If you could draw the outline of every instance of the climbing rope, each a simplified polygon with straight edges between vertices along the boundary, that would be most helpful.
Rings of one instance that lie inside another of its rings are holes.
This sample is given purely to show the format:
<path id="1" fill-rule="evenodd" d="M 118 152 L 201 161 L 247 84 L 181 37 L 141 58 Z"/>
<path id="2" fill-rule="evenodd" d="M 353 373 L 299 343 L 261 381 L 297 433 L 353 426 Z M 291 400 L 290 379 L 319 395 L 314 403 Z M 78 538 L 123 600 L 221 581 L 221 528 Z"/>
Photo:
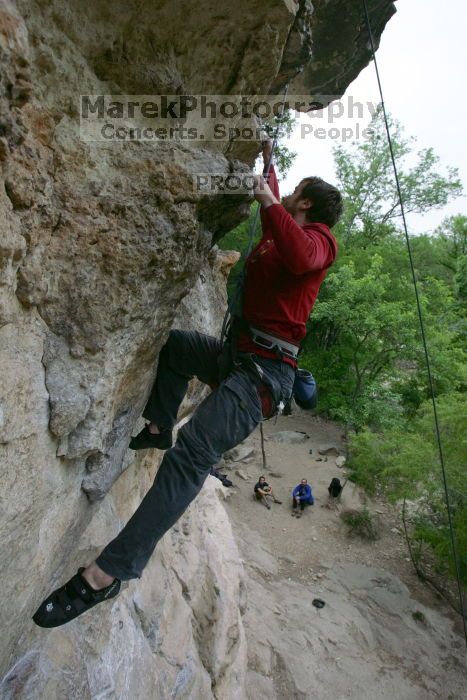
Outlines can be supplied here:
<path id="1" fill-rule="evenodd" d="M 265 449 L 264 442 L 264 438 L 263 423 L 261 420 L 260 425 L 261 447 L 262 453 L 262 457 L 263 471 L 264 473 L 267 469 L 267 462 Z"/>
<path id="2" fill-rule="evenodd" d="M 461 579 L 460 566 L 455 533 L 453 524 L 449 491 L 436 403 L 430 362 L 423 318 L 411 246 L 410 242 L 398 172 L 384 99 L 378 64 L 376 58 L 376 52 L 369 14 L 367 0 L 362 0 L 373 60 L 377 79 L 385 125 L 399 201 L 409 258 L 418 314 L 425 359 L 430 396 L 433 410 L 436 437 L 441 468 L 444 492 L 447 511 L 451 545 L 455 567 L 460 606 L 460 612 L 462 616 L 465 641 L 467 647 L 467 624 L 464 605 L 464 596 Z"/>

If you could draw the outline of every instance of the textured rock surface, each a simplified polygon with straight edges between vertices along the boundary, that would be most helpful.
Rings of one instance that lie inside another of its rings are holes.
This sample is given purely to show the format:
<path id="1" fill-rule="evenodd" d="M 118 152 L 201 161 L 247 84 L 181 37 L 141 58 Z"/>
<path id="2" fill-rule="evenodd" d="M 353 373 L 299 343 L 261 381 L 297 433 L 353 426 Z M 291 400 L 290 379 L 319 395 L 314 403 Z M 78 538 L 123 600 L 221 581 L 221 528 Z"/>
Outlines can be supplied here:
<path id="1" fill-rule="evenodd" d="M 241 620 L 241 580 L 233 543 L 223 540 L 229 527 L 211 489 L 192 508 L 186 519 L 189 537 L 180 529 L 167 536 L 139 587 L 133 584 L 109 610 L 51 634 L 33 628 L 29 616 L 47 591 L 100 549 L 128 518 L 150 482 L 157 465 L 130 454 L 126 448 L 155 375 L 157 355 L 172 324 L 217 333 L 225 301 L 225 275 L 235 259 L 218 253 L 211 243 L 245 215 L 246 200 L 224 197 L 206 203 L 188 192 L 187 183 L 195 172 L 223 173 L 244 169 L 252 162 L 258 149 L 246 143 L 195 145 L 168 143 L 86 144 L 79 139 L 78 102 L 80 93 L 266 93 L 295 78 L 292 88 L 314 92 L 337 76 L 332 87 L 340 92 L 369 59 L 357 3 L 316 2 L 285 0 L 263 3 L 190 2 L 85 0 L 77 4 L 56 0 L 0 0 L 0 218 L 0 445 L 2 465 L 1 535 L 2 585 L 0 665 L 7 674 L 4 689 L 13 697 L 67 697 L 73 680 L 73 697 L 236 697 L 243 686 L 245 653 Z M 381 29 L 394 9 L 390 0 L 371 0 L 372 13 Z M 185 416 L 206 391 L 194 384 L 180 414 Z M 338 36 L 333 7 L 348 18 L 344 36 Z M 141 694 L 128 693 L 138 680 Z M 212 537 L 209 532 L 221 524 L 221 532 Z"/>
<path id="2" fill-rule="evenodd" d="M 210 698 L 214 687 L 219 697 L 242 699 L 246 668 L 246 647 L 241 617 L 244 607 L 242 571 L 230 524 L 215 492 L 223 487 L 214 479 L 209 479 L 195 507 L 190 508 L 171 533 L 166 535 L 137 585 L 129 584 L 112 604 L 101 606 L 72 625 L 52 631 L 32 629 L 25 641 L 16 647 L 17 662 L 4 678 L 0 689 L 2 698 L 45 698 L 49 700 L 65 698 L 154 698 L 177 697 Z M 129 507 L 135 508 L 150 480 L 150 472 L 141 464 L 138 473 L 127 472 L 113 491 L 113 498 L 95 511 L 67 565 L 69 575 L 84 557 L 115 534 L 116 526 L 126 518 Z"/>
<path id="3" fill-rule="evenodd" d="M 315 697 L 315 689 L 319 689 L 319 700 L 333 700 L 337 698 L 386 698 L 397 697 L 414 700 L 461 697 L 463 692 L 463 663 L 458 638 L 449 627 L 442 615 L 412 599 L 406 586 L 388 571 L 356 564 L 335 565 L 323 562 L 326 572 L 305 585 L 292 581 L 273 581 L 273 572 L 266 567 L 264 550 L 256 567 L 252 562 L 252 574 L 247 577 L 249 606 L 244 617 L 249 651 L 248 687 L 252 690 L 245 696 L 254 700 L 279 700 L 289 697 L 305 700 Z M 326 606 L 320 611 L 311 604 L 315 596 L 325 599 Z M 269 603 L 264 614 L 258 616 L 258 608 L 265 599 Z M 255 558 L 258 548 L 251 549 Z M 421 624 L 417 619 L 418 615 L 425 621 Z"/>
<path id="4" fill-rule="evenodd" d="M 252 455 L 254 454 L 254 448 L 250 445 L 242 444 L 228 451 L 224 455 L 224 460 L 234 462 L 240 462 L 244 461 Z"/>
<path id="5" fill-rule="evenodd" d="M 339 454 L 339 447 L 335 445 L 331 444 L 324 444 L 319 446 L 318 453 L 321 455 L 331 455 L 338 456 Z M 337 459 L 336 462 L 337 464 Z"/>

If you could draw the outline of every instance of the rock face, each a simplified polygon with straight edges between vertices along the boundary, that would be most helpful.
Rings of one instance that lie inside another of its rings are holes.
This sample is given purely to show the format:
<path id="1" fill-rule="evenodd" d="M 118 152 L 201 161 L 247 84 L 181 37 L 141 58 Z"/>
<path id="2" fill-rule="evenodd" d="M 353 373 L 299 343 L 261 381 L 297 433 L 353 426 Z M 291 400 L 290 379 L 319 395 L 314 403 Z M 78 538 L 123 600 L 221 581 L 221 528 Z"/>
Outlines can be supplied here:
<path id="1" fill-rule="evenodd" d="M 336 445 L 328 444 L 324 444 L 319 446 L 318 453 L 321 455 L 331 455 L 338 456 L 339 454 L 339 449 Z M 336 465 L 337 463 L 337 458 L 336 460 Z"/>
<path id="2" fill-rule="evenodd" d="M 225 305 L 225 278 L 236 257 L 220 253 L 212 242 L 244 218 L 249 199 L 217 196 L 208 201 L 188 190 L 193 173 L 235 173 L 252 164 L 258 149 L 253 143 L 84 143 L 80 138 L 78 108 L 81 94 L 259 94 L 281 89 L 289 79 L 293 90 L 313 94 L 332 83 L 332 92 L 340 93 L 369 59 L 359 2 L 290 0 L 260 3 L 171 3 L 163 0 L 62 2 L 58 0 L 0 0 L 0 160 L 3 185 L 0 189 L 0 443 L 2 466 L 1 534 L 2 588 L 0 661 L 6 697 L 229 697 L 241 697 L 246 668 L 242 619 L 241 569 L 222 509 L 211 486 L 191 508 L 180 527 L 167 535 L 139 585 L 134 584 L 108 609 L 50 634 L 33 628 L 29 617 L 46 592 L 101 549 L 133 512 L 155 473 L 157 459 L 136 457 L 127 450 L 129 436 L 136 428 L 155 373 L 158 353 L 173 325 L 217 334 Z M 371 0 L 370 7 L 378 34 L 395 9 L 390 0 Z M 187 416 L 206 390 L 193 383 L 179 417 Z"/>
<path id="3" fill-rule="evenodd" d="M 47 632 L 38 628 L 29 630 L 27 643 L 0 686 L 1 698 L 119 698 L 212 697 L 212 687 L 219 697 L 242 699 L 246 668 L 246 646 L 241 615 L 244 610 L 243 573 L 229 521 L 215 491 L 224 488 L 214 479 L 209 479 L 195 507 L 185 514 L 174 529 L 164 538 L 137 585 L 129 584 L 113 603 L 81 618 L 78 623 Z M 69 575 L 73 573 L 73 562 L 88 556 L 98 542 L 102 544 L 115 534 L 116 524 L 127 515 L 129 505 L 136 507 L 144 490 L 149 486 L 149 471 L 143 468 L 139 474 L 128 472 L 120 480 L 112 503 L 105 501 L 82 534 L 80 541 L 67 566 Z"/>
<path id="4" fill-rule="evenodd" d="M 292 431 L 280 431 L 271 435 L 269 439 L 273 442 L 282 443 L 293 444 L 305 442 L 309 439 L 309 435 L 304 432 Z"/>
<path id="5" fill-rule="evenodd" d="M 253 689 L 245 697 L 249 700 L 280 700 L 286 697 L 306 699 L 315 697 L 318 687 L 320 700 L 332 700 L 336 698 L 384 698 L 392 696 L 417 699 L 462 696 L 462 662 L 454 656 L 458 641 L 441 615 L 412 599 L 406 586 L 395 576 L 385 570 L 353 564 L 335 565 L 325 573 L 312 577 L 303 585 L 297 582 L 265 581 L 265 554 L 263 550 L 258 568 L 248 577 L 249 608 L 244 617 L 249 655 L 248 688 Z M 439 658 L 440 652 L 443 656 L 443 679 L 439 676 L 432 659 Z M 325 608 L 321 610 L 314 608 L 312 601 L 316 595 L 325 599 Z M 257 614 L 264 600 L 268 601 L 267 611 Z M 253 560 L 258 557 L 258 549 L 252 546 Z M 444 695 L 445 682 L 453 685 Z"/>

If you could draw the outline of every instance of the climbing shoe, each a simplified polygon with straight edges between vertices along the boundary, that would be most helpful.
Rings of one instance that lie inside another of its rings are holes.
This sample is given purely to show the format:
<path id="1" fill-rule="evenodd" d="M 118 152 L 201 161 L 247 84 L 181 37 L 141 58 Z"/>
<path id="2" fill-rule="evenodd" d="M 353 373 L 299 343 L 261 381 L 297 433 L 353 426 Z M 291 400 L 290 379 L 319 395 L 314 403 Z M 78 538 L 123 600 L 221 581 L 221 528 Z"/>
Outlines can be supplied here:
<path id="1" fill-rule="evenodd" d="M 107 587 L 97 590 L 93 589 L 81 575 L 85 568 L 81 566 L 76 574 L 65 584 L 51 593 L 41 604 L 31 619 L 40 627 L 49 628 L 57 627 L 67 623 L 101 602 L 115 597 L 120 592 L 121 581 L 117 578 Z"/>
<path id="2" fill-rule="evenodd" d="M 282 504 L 282 501 L 281 501 L 277 499 L 276 500 L 275 498 L 274 503 L 278 504 Z"/>
<path id="3" fill-rule="evenodd" d="M 154 434 L 149 431 L 148 424 L 136 436 L 132 438 L 129 444 L 129 448 L 135 450 L 153 448 L 163 450 L 169 449 L 172 445 L 172 431 L 169 429 L 161 429 L 159 434 Z"/>

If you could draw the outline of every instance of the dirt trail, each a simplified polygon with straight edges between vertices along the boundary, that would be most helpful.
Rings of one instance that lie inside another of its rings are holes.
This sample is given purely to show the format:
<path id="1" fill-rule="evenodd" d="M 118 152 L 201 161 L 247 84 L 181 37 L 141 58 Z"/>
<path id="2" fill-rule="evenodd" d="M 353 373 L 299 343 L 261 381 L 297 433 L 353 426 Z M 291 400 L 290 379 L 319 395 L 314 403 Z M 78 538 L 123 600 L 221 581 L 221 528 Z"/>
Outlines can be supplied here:
<path id="1" fill-rule="evenodd" d="M 447 605 L 419 582 L 413 572 L 396 515 L 385 503 L 367 500 L 349 481 L 344 490 L 341 507 L 360 507 L 364 502 L 380 523 L 380 537 L 374 542 L 350 539 L 337 511 L 326 508 L 327 488 L 333 476 L 345 479 L 345 470 L 336 467 L 334 455 L 319 461 L 319 445 L 332 443 L 344 451 L 341 429 L 336 425 L 296 409 L 292 415 L 265 422 L 267 464 L 266 477 L 283 505 L 273 504 L 270 511 L 252 497 L 253 484 L 263 472 L 259 428 L 244 444 L 256 448 L 251 461 L 221 464 L 236 486 L 226 491 L 227 507 L 248 574 L 246 582 L 248 603 L 244 618 L 249 646 L 251 699 L 315 698 L 319 700 L 350 698 L 421 700 L 440 698 L 455 700 L 465 697 L 465 649 L 458 621 Z M 302 519 L 291 518 L 291 490 L 304 476 L 312 486 L 316 504 L 306 509 Z M 276 443 L 269 438 L 283 430 L 305 432 L 311 437 L 300 444 Z M 310 603 L 317 596 L 327 603 L 321 611 Z M 249 478 L 245 481 L 235 473 L 240 468 Z"/>

